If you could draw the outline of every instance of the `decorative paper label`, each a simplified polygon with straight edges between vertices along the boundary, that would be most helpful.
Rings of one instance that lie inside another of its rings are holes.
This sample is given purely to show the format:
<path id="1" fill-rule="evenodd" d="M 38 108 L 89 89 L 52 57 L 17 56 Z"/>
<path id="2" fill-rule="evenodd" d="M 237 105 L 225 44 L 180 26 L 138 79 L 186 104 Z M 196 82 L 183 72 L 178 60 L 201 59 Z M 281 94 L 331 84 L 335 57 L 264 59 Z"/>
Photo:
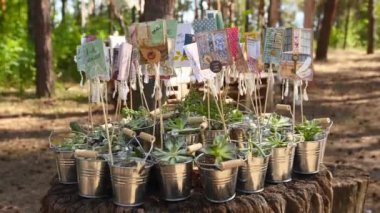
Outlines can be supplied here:
<path id="1" fill-rule="evenodd" d="M 285 31 L 284 42 L 284 51 L 282 56 L 281 67 L 281 71 L 280 73 L 283 78 L 291 79 L 312 80 L 313 76 L 312 65 L 312 30 L 308 29 L 287 28 Z"/>
<path id="2" fill-rule="evenodd" d="M 218 30 L 217 29 L 216 19 L 214 18 L 210 18 L 206 19 L 194 20 L 194 21 L 192 25 L 194 29 L 194 32 L 197 33 L 212 31 Z"/>
<path id="3" fill-rule="evenodd" d="M 191 24 L 187 23 L 183 24 L 178 24 L 177 27 L 177 33 L 175 43 L 174 63 L 174 67 L 183 67 L 190 66 L 190 63 L 187 57 L 186 56 L 184 49 L 186 35 L 190 35 L 192 32 L 192 28 Z"/>
<path id="4" fill-rule="evenodd" d="M 83 47 L 85 58 L 85 65 L 86 75 L 89 79 L 93 79 L 96 77 L 100 77 L 109 78 L 109 64 L 107 63 L 107 59 L 105 53 L 105 47 L 103 42 L 99 39 L 84 44 Z"/>
<path id="5" fill-rule="evenodd" d="M 267 28 L 266 31 L 265 41 L 264 46 L 264 50 L 263 59 L 264 63 L 271 64 L 279 65 L 281 61 L 281 57 L 283 49 L 283 43 L 284 29 L 278 28 Z"/>
<path id="6" fill-rule="evenodd" d="M 257 73 L 261 72 L 260 59 L 261 56 L 260 51 L 260 40 L 258 39 L 247 38 L 246 42 L 247 44 L 247 56 L 248 66 L 251 72 Z"/>
<path id="7" fill-rule="evenodd" d="M 229 47 L 227 40 L 227 34 L 225 30 L 220 31 L 208 32 L 203 33 L 199 33 L 195 35 L 195 39 L 198 46 L 199 55 L 200 59 L 201 69 L 208 69 L 210 66 L 210 62 L 215 60 L 219 61 L 224 65 L 232 65 L 232 58 L 230 54 Z"/>

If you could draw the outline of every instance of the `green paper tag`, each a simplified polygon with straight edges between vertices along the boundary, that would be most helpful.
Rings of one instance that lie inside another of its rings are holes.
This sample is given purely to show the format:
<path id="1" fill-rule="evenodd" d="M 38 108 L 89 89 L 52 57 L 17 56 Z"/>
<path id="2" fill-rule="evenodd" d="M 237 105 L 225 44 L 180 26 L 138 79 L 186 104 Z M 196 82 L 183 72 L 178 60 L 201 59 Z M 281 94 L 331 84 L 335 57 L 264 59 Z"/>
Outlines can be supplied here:
<path id="1" fill-rule="evenodd" d="M 149 25 L 150 37 L 150 41 L 152 45 L 157 45 L 164 44 L 165 42 L 164 25 L 164 24 L 163 20 L 156 20 L 158 21 L 153 21 L 148 23 Z"/>
<path id="2" fill-rule="evenodd" d="M 177 21 L 173 19 L 169 19 L 171 20 L 165 20 L 166 24 L 167 33 L 167 37 L 170 38 L 175 39 L 176 37 L 177 25 Z"/>
<path id="3" fill-rule="evenodd" d="M 106 64 L 105 49 L 103 42 L 99 39 L 85 44 L 84 43 L 83 48 L 85 56 L 85 68 L 87 77 L 90 79 L 101 76 L 105 76 L 107 77 L 109 73 L 109 67 L 107 63 Z"/>

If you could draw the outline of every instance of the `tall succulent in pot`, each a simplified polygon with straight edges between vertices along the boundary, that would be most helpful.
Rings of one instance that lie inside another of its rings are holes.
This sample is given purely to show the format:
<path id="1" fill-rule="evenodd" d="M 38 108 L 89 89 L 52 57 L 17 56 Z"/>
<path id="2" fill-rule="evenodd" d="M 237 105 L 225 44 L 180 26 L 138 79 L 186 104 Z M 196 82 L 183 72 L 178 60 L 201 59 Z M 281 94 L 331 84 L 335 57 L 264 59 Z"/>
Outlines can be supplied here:
<path id="1" fill-rule="evenodd" d="M 321 159 L 320 152 L 326 137 L 326 133 L 322 129 L 320 125 L 314 120 L 305 120 L 303 123 L 299 124 L 295 127 L 295 131 L 303 137 L 304 141 L 305 142 L 299 143 L 298 142 L 295 153 L 294 172 L 304 174 L 313 174 L 319 172 L 319 167 Z"/>
<path id="2" fill-rule="evenodd" d="M 152 154 L 158 161 L 157 168 L 158 166 L 159 179 L 162 197 L 164 200 L 171 201 L 178 201 L 187 199 L 191 193 L 191 182 L 193 161 L 193 157 L 191 153 L 198 150 L 198 149 L 202 148 L 202 144 L 194 144 L 190 146 L 186 147 L 185 144 L 186 142 L 183 137 L 168 136 L 165 140 L 164 146 L 165 145 L 164 149 L 156 148 Z"/>
<path id="3" fill-rule="evenodd" d="M 214 139 L 213 144 L 207 144 L 205 148 L 202 149 L 203 153 L 197 157 L 195 161 L 199 168 L 200 172 L 201 182 L 204 189 L 204 193 L 207 200 L 217 203 L 224 202 L 231 200 L 235 197 L 235 193 L 237 177 L 238 167 L 244 164 L 243 160 L 237 158 L 237 150 L 235 146 L 229 142 L 227 136 L 216 136 Z"/>

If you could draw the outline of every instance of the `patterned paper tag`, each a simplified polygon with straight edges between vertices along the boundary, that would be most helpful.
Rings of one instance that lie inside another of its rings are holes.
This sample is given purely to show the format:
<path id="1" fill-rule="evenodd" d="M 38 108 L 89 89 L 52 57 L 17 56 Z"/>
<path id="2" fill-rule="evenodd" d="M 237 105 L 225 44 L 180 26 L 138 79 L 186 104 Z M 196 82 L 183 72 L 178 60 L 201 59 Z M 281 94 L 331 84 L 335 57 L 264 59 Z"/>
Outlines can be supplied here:
<path id="1" fill-rule="evenodd" d="M 200 61 L 201 69 L 208 69 L 210 66 L 210 62 L 215 60 L 220 62 L 224 65 L 232 65 L 232 60 L 227 39 L 227 34 L 225 30 L 220 30 L 222 31 L 218 31 L 199 33 L 195 35 L 195 39 L 198 46 Z"/>
<path id="2" fill-rule="evenodd" d="M 270 64 L 279 65 L 281 61 L 281 57 L 283 48 L 284 29 L 278 28 L 266 28 L 266 33 L 264 45 L 264 50 L 263 59 L 264 63 Z"/>
<path id="3" fill-rule="evenodd" d="M 207 19 L 194 20 L 194 21 L 192 25 L 195 33 L 199 33 L 204 32 L 213 31 L 217 30 L 216 18 L 209 18 Z"/>

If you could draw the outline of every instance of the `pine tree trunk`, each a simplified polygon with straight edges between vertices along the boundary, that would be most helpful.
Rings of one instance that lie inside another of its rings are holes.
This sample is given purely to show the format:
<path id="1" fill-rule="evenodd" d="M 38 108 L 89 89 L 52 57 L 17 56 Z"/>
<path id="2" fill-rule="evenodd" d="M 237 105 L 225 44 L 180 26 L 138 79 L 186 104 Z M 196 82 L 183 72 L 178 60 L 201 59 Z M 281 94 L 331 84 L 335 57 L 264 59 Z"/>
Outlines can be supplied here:
<path id="1" fill-rule="evenodd" d="M 336 10 L 338 2 L 338 0 L 326 0 L 324 4 L 324 14 L 317 44 L 316 56 L 316 60 L 326 60 L 327 58 L 327 54 L 329 42 L 330 35 L 332 27 L 335 17 Z"/>
<path id="2" fill-rule="evenodd" d="M 259 0 L 258 15 L 258 30 L 261 30 L 261 27 L 264 26 L 265 26 L 265 22 L 264 18 L 265 12 L 264 10 L 265 6 L 265 1 L 263 0 Z"/>
<path id="3" fill-rule="evenodd" d="M 345 20 L 344 33 L 343 49 L 346 49 L 347 41 L 348 29 L 350 20 L 350 16 L 351 4 L 350 0 L 347 0 L 347 11 Z"/>
<path id="4" fill-rule="evenodd" d="M 269 27 L 274 27 L 279 23 L 280 19 L 280 13 L 281 1 L 279 0 L 270 0 L 269 10 L 268 23 Z"/>
<path id="5" fill-rule="evenodd" d="M 35 37 L 34 35 L 36 70 L 37 68 L 36 77 L 36 93 L 37 97 L 51 97 L 54 93 L 54 76 L 52 68 L 52 54 L 51 37 L 50 14 L 50 0 L 34 0 L 33 7 L 34 5 L 33 22 Z"/>
<path id="6" fill-rule="evenodd" d="M 166 19 L 174 18 L 174 16 L 175 0 L 145 0 L 144 10 L 144 14 L 142 15 L 142 19 L 139 20 L 141 21 L 151 21 L 159 18 Z"/>
<path id="7" fill-rule="evenodd" d="M 249 32 L 249 16 L 248 13 L 245 17 L 245 27 L 244 25 L 245 32 Z M 251 0 L 246 0 L 245 5 L 245 10 L 247 11 L 251 9 Z"/>
<path id="8" fill-rule="evenodd" d="M 304 28 L 313 28 L 314 24 L 312 23 L 314 23 L 315 5 L 315 0 L 305 0 L 304 3 Z"/>
<path id="9" fill-rule="evenodd" d="M 374 45 L 375 25 L 374 8 L 374 0 L 368 0 L 368 37 L 367 50 L 367 54 L 373 54 L 374 52 Z"/>
<path id="10" fill-rule="evenodd" d="M 67 0 L 63 0 L 61 1 L 62 3 L 61 13 L 62 17 L 62 22 L 66 21 L 65 20 L 66 8 L 67 4 Z"/>

